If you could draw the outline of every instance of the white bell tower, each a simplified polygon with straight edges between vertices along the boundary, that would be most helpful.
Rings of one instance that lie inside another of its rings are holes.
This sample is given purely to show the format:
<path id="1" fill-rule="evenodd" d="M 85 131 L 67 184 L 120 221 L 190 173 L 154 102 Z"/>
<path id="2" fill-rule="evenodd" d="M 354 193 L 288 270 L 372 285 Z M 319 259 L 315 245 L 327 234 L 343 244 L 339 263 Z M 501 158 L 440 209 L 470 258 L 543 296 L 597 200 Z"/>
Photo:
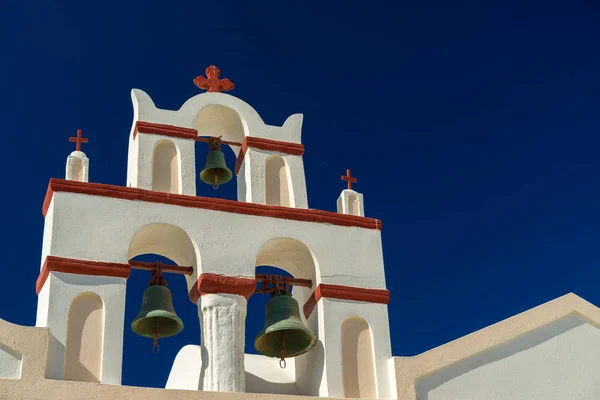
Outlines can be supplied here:
<path id="1" fill-rule="evenodd" d="M 190 301 L 197 305 L 201 336 L 198 345 L 184 346 L 175 359 L 166 387 L 170 389 L 308 395 L 312 396 L 392 399 L 396 397 L 387 308 L 390 293 L 386 288 L 381 239 L 381 221 L 364 216 L 363 196 L 350 188 L 355 179 L 348 174 L 349 189 L 341 193 L 337 212 L 308 209 L 301 136 L 302 114 L 291 115 L 282 126 L 267 125 L 248 103 L 222 92 L 234 88 L 230 80 L 219 78 L 220 71 L 212 65 L 194 83 L 206 92 L 188 99 L 178 110 L 159 110 L 146 92 L 132 89 L 133 119 L 129 137 L 126 187 L 87 182 L 87 159 L 78 154 L 86 173 L 77 173 L 74 161 L 67 164 L 67 179 L 51 179 L 44 204 L 45 221 L 41 272 L 38 281 L 38 326 L 47 326 L 52 336 L 49 376 L 55 379 L 75 379 L 120 384 L 124 325 L 125 285 L 134 257 L 143 254 L 158 254 L 176 262 L 170 273 L 185 269 Z M 301 319 L 314 333 L 317 342 L 309 352 L 288 361 L 285 369 L 279 368 L 279 359 L 244 352 L 247 299 L 257 291 L 256 268 L 262 265 L 282 268 L 303 284 L 294 287 L 293 296 L 301 311 Z M 229 167 L 237 176 L 238 201 L 196 196 L 195 143 L 221 137 L 223 151 L 233 151 L 237 164 Z M 83 360 L 85 367 L 77 376 L 72 360 Z"/>

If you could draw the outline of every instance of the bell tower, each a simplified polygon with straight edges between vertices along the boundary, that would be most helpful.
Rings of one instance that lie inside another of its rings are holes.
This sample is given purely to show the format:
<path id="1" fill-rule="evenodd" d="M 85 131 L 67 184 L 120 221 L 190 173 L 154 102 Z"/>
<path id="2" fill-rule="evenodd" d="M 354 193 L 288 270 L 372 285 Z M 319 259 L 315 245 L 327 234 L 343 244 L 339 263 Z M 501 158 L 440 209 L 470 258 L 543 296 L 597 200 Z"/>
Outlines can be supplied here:
<path id="1" fill-rule="evenodd" d="M 83 199 L 59 200 L 56 186 L 51 181 L 43 210 L 45 219 L 43 239 L 41 271 L 36 283 L 38 298 L 36 326 L 49 328 L 50 334 L 46 378 L 98 382 L 116 385 L 121 384 L 122 350 L 126 280 L 129 275 L 129 269 L 121 265 L 102 261 L 103 256 L 65 257 L 67 247 L 76 254 L 86 245 L 76 232 L 69 233 L 59 228 L 62 216 L 82 207 Z M 77 130 L 77 137 L 68 139 L 76 144 L 76 150 L 71 153 L 67 160 L 65 180 L 60 181 L 75 187 L 85 188 L 88 183 L 88 172 L 89 160 L 81 150 L 81 143 L 87 143 L 88 139 L 82 137 L 82 130 Z M 76 217 L 66 225 L 85 223 L 85 216 Z M 95 230 L 92 225 L 85 228 L 90 233 Z"/>
<path id="2" fill-rule="evenodd" d="M 201 337 L 196 345 L 183 346 L 173 363 L 166 389 L 308 395 L 312 396 L 392 399 L 396 397 L 387 308 L 389 293 L 386 288 L 381 241 L 381 221 L 364 216 L 363 196 L 351 189 L 356 179 L 347 173 L 348 188 L 338 199 L 338 212 L 308 209 L 301 136 L 302 114 L 290 115 L 282 126 L 267 125 L 249 104 L 224 92 L 235 87 L 229 79 L 221 79 L 218 68 L 211 66 L 193 82 L 206 92 L 189 98 L 178 110 L 159 110 L 146 92 L 132 89 L 133 121 L 130 131 L 126 187 L 93 183 L 67 166 L 67 179 L 51 179 L 43 208 L 45 220 L 41 271 L 37 286 L 39 295 L 37 325 L 49 327 L 52 338 L 47 378 L 72 379 L 120 384 L 124 327 L 153 340 L 177 334 L 184 326 L 170 304 L 170 292 L 161 284 L 163 273 L 185 274 L 189 299 L 197 306 Z M 132 321 L 124 321 L 125 283 L 132 269 L 153 270 L 153 281 L 145 292 L 140 314 Z M 267 306 L 264 329 L 255 339 L 256 354 L 244 354 L 248 298 L 263 292 L 272 296 Z M 237 201 L 196 196 L 197 173 L 204 184 L 216 187 L 237 183 Z M 134 259 L 141 254 L 157 254 L 172 260 L 176 265 L 147 265 Z M 202 171 L 196 171 L 196 141 L 205 145 L 206 164 Z M 291 276 L 263 275 L 255 273 L 259 266 L 279 267 Z M 230 150 L 236 157 L 235 165 L 227 166 L 222 155 Z"/>

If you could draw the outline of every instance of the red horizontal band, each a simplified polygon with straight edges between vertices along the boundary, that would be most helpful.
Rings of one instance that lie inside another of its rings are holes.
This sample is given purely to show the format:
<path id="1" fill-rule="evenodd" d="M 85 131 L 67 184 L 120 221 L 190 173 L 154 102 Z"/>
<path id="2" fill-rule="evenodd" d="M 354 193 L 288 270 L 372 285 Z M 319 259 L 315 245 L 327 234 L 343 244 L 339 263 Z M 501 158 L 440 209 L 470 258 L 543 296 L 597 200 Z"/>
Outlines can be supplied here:
<path id="1" fill-rule="evenodd" d="M 390 299 L 390 294 L 388 290 L 382 289 L 373 289 L 352 287 L 348 286 L 325 284 L 319 284 L 305 304 L 303 308 L 306 319 L 309 318 L 315 306 L 321 298 L 330 298 L 366 302 L 384 304 L 388 304 Z"/>
<path id="2" fill-rule="evenodd" d="M 128 278 L 130 274 L 130 268 L 129 264 L 112 263 L 72 259 L 53 256 L 47 256 L 45 260 L 41 271 L 36 283 L 36 293 L 39 294 L 51 271 L 69 273 L 83 275 L 104 276 L 108 276 L 124 278 Z"/>
<path id="3" fill-rule="evenodd" d="M 302 144 L 278 141 L 248 136 L 244 140 L 235 165 L 235 173 L 238 174 L 248 148 L 256 148 L 262 150 L 293 155 L 304 155 L 304 147 Z"/>
<path id="4" fill-rule="evenodd" d="M 45 216 L 55 192 L 65 192 L 146 202 L 167 204 L 225 212 L 309 222 L 324 223 L 342 226 L 351 226 L 369 229 L 381 230 L 382 224 L 381 220 L 326 211 L 264 205 L 230 200 L 173 194 L 128 187 L 74 181 L 52 178 L 50 182 L 41 212 Z"/>
<path id="5" fill-rule="evenodd" d="M 138 133 L 153 134 L 193 140 L 197 139 L 197 132 L 195 129 L 179 127 L 170 125 L 158 124 L 148 122 L 140 121 L 136 121 L 133 134 L 134 140 Z"/>
<path id="6" fill-rule="evenodd" d="M 201 296 L 207 294 L 234 294 L 244 296 L 247 301 L 256 288 L 256 281 L 252 278 L 247 278 L 233 277 L 208 273 L 203 273 L 189 292 L 189 299 L 196 305 Z"/>

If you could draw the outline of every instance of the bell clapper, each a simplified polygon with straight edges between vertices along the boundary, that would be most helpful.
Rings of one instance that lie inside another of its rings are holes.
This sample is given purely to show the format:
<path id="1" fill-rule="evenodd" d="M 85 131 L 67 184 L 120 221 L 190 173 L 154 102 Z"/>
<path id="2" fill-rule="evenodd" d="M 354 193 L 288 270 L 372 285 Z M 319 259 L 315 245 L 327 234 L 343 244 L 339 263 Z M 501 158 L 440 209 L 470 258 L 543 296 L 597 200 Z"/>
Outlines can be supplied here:
<path id="1" fill-rule="evenodd" d="M 154 354 L 156 354 L 160 351 L 160 347 L 158 343 L 158 337 L 159 333 L 158 328 L 157 318 L 154 318 L 154 322 L 153 341 L 153 346 L 152 350 Z"/>
<path id="2" fill-rule="evenodd" d="M 286 354 L 285 341 L 285 337 L 283 332 L 282 330 L 280 337 L 280 353 L 281 357 L 279 363 L 280 366 L 283 370 L 286 366 L 285 355 Z"/>
<path id="3" fill-rule="evenodd" d="M 218 175 L 219 174 L 215 173 L 214 178 L 214 183 L 212 187 L 216 190 L 219 186 L 218 181 Z"/>

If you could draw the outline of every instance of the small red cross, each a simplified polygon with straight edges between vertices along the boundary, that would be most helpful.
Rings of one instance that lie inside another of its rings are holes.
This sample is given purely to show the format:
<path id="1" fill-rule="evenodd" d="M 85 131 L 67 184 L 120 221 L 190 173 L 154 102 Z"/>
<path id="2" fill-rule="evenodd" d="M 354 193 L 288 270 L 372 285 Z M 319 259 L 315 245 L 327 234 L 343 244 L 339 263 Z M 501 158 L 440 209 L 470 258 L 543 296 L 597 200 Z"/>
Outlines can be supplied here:
<path id="1" fill-rule="evenodd" d="M 196 77 L 193 81 L 198 88 L 207 90 L 207 92 L 216 92 L 227 91 L 232 90 L 235 86 L 228 78 L 219 79 L 220 71 L 215 65 L 210 65 L 205 71 L 207 77 L 200 76 Z"/>
<path id="2" fill-rule="evenodd" d="M 348 189 L 351 190 L 352 190 L 352 183 L 356 183 L 358 181 L 357 179 L 352 177 L 350 169 L 347 169 L 346 176 L 342 176 L 341 179 L 348 182 Z"/>
<path id="3" fill-rule="evenodd" d="M 88 143 L 88 139 L 82 137 L 82 130 L 78 130 L 77 133 L 77 137 L 70 137 L 69 140 L 71 142 L 75 142 L 76 144 L 76 151 L 80 151 L 81 145 L 83 143 Z"/>

